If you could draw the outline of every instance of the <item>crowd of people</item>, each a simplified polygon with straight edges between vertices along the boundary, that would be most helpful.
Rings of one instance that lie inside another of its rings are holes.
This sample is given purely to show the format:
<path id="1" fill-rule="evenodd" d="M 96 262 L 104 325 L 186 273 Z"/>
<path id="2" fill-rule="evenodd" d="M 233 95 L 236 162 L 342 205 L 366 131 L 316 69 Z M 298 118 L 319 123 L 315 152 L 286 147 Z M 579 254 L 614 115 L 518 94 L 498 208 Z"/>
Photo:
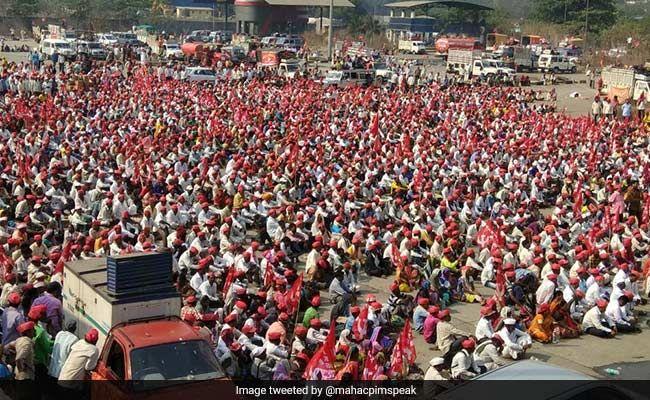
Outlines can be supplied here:
<path id="1" fill-rule="evenodd" d="M 157 67 L 109 60 L 84 69 L 71 62 L 57 72 L 47 62 L 34 71 L 29 63 L 5 63 L 0 71 L 3 93 L 0 103 L 0 246 L 3 362 L 4 374 L 19 379 L 80 379 L 95 366 L 97 332 L 78 332 L 66 323 L 61 307 L 62 273 L 65 262 L 139 252 L 171 251 L 175 284 L 184 301 L 179 317 L 206 335 L 227 376 L 239 378 L 374 380 L 412 378 L 463 380 L 525 356 L 529 347 L 585 335 L 607 338 L 638 331 L 639 305 L 645 303 L 649 237 L 648 192 L 650 169 L 647 133 L 637 119 L 598 119 L 547 112 L 532 89 L 435 80 L 419 86 L 334 88 L 306 79 L 291 80 L 248 74 L 213 85 L 185 82 Z M 481 316 L 474 332 L 465 332 L 454 324 L 454 302 L 476 303 Z M 413 334 L 438 348 L 441 357 L 416 363 Z M 28 81 L 50 82 L 48 91 L 35 91 Z M 363 282 L 381 282 L 382 290 L 372 293 Z M 329 313 L 322 310 L 325 302 L 333 304 Z"/>

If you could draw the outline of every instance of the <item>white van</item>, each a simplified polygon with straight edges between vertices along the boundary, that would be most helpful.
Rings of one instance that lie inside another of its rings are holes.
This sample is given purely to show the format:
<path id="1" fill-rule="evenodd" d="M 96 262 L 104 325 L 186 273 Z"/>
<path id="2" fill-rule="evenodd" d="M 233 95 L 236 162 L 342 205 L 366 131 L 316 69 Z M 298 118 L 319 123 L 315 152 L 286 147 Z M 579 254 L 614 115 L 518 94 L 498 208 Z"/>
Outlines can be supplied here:
<path id="1" fill-rule="evenodd" d="M 76 56 L 76 52 L 69 42 L 63 39 L 45 39 L 40 43 L 41 48 L 41 52 L 47 57 L 51 58 L 53 54 L 57 53 L 66 57 L 66 59 L 71 59 Z"/>
<path id="2" fill-rule="evenodd" d="M 375 74 L 373 70 L 333 70 L 328 72 L 322 83 L 327 86 L 331 85 L 339 87 L 344 87 L 357 85 L 362 86 L 368 86 L 374 83 L 375 78 Z"/>
<path id="3" fill-rule="evenodd" d="M 538 69 L 544 72 L 552 72 L 556 73 L 563 72 L 568 72 L 575 73 L 577 69 L 575 63 L 571 61 L 566 57 L 561 55 L 551 54 L 541 54 L 538 60 Z"/>

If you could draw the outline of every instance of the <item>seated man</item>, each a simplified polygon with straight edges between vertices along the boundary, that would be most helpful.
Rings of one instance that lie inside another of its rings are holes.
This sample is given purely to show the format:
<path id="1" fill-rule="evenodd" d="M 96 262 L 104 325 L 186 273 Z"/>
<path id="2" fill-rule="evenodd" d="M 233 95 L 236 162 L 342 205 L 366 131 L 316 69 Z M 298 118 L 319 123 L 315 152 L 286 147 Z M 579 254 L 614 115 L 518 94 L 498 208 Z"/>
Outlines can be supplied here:
<path id="1" fill-rule="evenodd" d="M 529 334 L 516 328 L 516 320 L 512 318 L 507 318 L 503 320 L 504 326 L 498 333 L 500 338 L 504 340 L 504 346 L 502 351 L 502 355 L 516 360 L 525 356 L 525 353 L 528 348 L 532 347 L 532 340 Z"/>
<path id="2" fill-rule="evenodd" d="M 615 336 L 616 332 L 616 326 L 612 320 L 604 313 L 609 303 L 603 299 L 599 299 L 593 307 L 587 311 L 583 318 L 582 327 L 585 333 L 603 338 L 611 338 Z"/>

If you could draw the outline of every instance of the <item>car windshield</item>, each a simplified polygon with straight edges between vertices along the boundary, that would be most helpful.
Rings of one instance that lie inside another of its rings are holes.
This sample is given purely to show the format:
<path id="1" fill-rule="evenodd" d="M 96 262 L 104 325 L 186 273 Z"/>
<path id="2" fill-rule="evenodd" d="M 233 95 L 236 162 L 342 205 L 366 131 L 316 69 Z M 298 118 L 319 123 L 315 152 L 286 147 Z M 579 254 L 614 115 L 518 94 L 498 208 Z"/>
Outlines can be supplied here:
<path id="1" fill-rule="evenodd" d="M 328 72 L 326 76 L 326 79 L 330 79 L 335 80 L 339 79 L 342 77 L 342 73 L 338 71 L 331 71 L 333 72 Z"/>
<path id="2" fill-rule="evenodd" d="M 287 71 L 297 71 L 299 66 L 297 65 L 299 64 L 288 64 L 286 65 Z"/>
<path id="3" fill-rule="evenodd" d="M 55 47 L 58 48 L 65 49 L 70 48 L 70 45 L 67 43 L 55 43 Z"/>
<path id="4" fill-rule="evenodd" d="M 225 375 L 218 363 L 217 359 L 206 342 L 202 340 L 190 340 L 163 344 L 131 350 L 131 375 L 134 382 L 135 391 L 148 390 L 159 387 L 174 385 L 187 382 L 223 378 Z"/>
<path id="5" fill-rule="evenodd" d="M 168 44 L 166 45 L 168 49 L 179 49 L 179 45 L 177 44 Z"/>
<path id="6" fill-rule="evenodd" d="M 111 34 L 106 34 L 105 36 L 104 34 L 104 39 L 109 40 L 115 40 L 115 36 Z"/>
<path id="7" fill-rule="evenodd" d="M 100 44 L 95 42 L 92 42 L 87 44 L 87 47 L 93 49 L 97 49 L 101 48 Z"/>

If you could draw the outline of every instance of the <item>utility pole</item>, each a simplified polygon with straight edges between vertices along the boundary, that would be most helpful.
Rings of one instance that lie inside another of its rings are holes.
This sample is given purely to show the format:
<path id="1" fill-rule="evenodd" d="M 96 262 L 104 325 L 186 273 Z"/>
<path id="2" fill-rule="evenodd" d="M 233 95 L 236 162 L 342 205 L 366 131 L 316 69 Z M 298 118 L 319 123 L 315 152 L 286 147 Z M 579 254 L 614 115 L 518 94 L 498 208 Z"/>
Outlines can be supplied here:
<path id="1" fill-rule="evenodd" d="M 332 44 L 333 38 L 333 14 L 334 0 L 330 0 L 329 11 L 329 19 L 328 42 L 328 59 L 332 64 L 333 62 L 333 42 Z"/>
<path id="2" fill-rule="evenodd" d="M 567 21 L 567 6 L 568 0 L 564 0 L 564 21 L 565 25 Z"/>
<path id="3" fill-rule="evenodd" d="M 585 21 L 585 41 L 584 45 L 585 49 L 586 50 L 588 46 L 588 28 L 589 18 L 588 20 L 589 14 L 589 0 L 586 0 L 586 4 Z"/>

